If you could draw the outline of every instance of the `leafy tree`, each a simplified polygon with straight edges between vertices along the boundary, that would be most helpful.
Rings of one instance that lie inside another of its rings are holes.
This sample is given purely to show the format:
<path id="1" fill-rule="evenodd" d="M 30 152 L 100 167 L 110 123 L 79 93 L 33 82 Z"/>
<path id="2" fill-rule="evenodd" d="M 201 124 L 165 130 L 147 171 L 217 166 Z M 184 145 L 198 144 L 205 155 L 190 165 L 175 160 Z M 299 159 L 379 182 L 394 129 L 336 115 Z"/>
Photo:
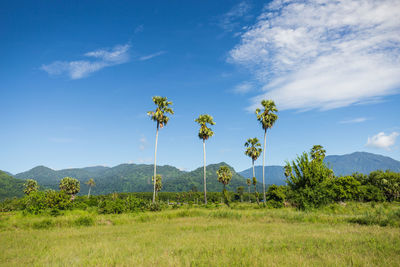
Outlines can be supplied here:
<path id="1" fill-rule="evenodd" d="M 330 201 L 329 192 L 326 191 L 327 189 L 328 178 L 334 178 L 333 171 L 327 167 L 323 161 L 323 155 L 312 159 L 312 155 L 304 153 L 300 156 L 298 156 L 296 160 L 291 163 L 287 162 L 285 168 L 285 174 L 287 178 L 286 182 L 293 193 L 292 199 L 299 208 L 304 209 L 311 207 L 317 207 Z"/>
<path id="2" fill-rule="evenodd" d="M 221 166 L 217 172 L 218 180 L 219 182 L 223 184 L 223 194 L 225 202 L 229 207 L 229 198 L 228 193 L 226 189 L 226 185 L 231 181 L 232 177 L 232 173 L 228 166 Z"/>
<path id="3" fill-rule="evenodd" d="M 153 177 L 157 177 L 156 168 L 156 161 L 157 149 L 158 135 L 159 129 L 162 128 L 168 124 L 169 118 L 166 114 L 174 114 L 174 112 L 170 106 L 172 105 L 172 102 L 167 100 L 167 97 L 155 96 L 152 99 L 155 105 L 157 106 L 155 111 L 149 111 L 147 114 L 150 116 L 152 120 L 156 122 L 156 135 L 155 146 L 154 167 L 154 173 Z M 153 203 L 155 203 L 156 191 L 156 181 L 153 181 Z"/>
<path id="4" fill-rule="evenodd" d="M 195 121 L 196 122 L 200 125 L 200 129 L 198 135 L 199 138 L 203 140 L 203 155 L 204 169 L 203 167 L 204 173 L 204 203 L 207 204 L 207 196 L 206 177 L 206 154 L 205 141 L 207 140 L 214 135 L 214 133 L 211 128 L 208 127 L 207 124 L 211 125 L 215 125 L 215 122 L 213 121 L 213 117 L 207 114 L 203 114 L 198 117 Z"/>
<path id="5" fill-rule="evenodd" d="M 93 178 L 91 178 L 85 183 L 89 186 L 88 197 L 89 198 L 90 196 L 91 188 L 96 185 Z"/>
<path id="6" fill-rule="evenodd" d="M 265 180 L 265 156 L 266 138 L 267 130 L 272 128 L 278 118 L 278 116 L 274 113 L 278 111 L 273 100 L 263 100 L 262 99 L 261 104 L 263 106 L 263 110 L 262 110 L 258 108 L 256 110 L 257 119 L 261 124 L 264 131 L 264 136 L 263 157 L 263 194 L 264 204 L 266 201 Z"/>
<path id="7" fill-rule="evenodd" d="M 250 187 L 252 183 L 250 178 L 247 178 L 246 183 L 248 187 L 249 198 L 249 202 L 251 202 L 250 197 Z"/>
<path id="8" fill-rule="evenodd" d="M 59 187 L 61 191 L 63 191 L 67 194 L 71 196 L 71 199 L 74 199 L 75 195 L 80 192 L 80 183 L 77 179 L 70 177 L 64 177 L 60 182 L 60 183 Z"/>
<path id="9" fill-rule="evenodd" d="M 37 181 L 32 179 L 27 179 L 25 183 L 24 184 L 24 192 L 26 195 L 30 195 L 30 193 L 35 192 L 37 192 L 39 188 Z"/>
<path id="10" fill-rule="evenodd" d="M 323 161 L 323 160 L 325 157 L 326 150 L 320 145 L 314 145 L 310 152 L 310 155 L 312 160 Z"/>
<path id="11" fill-rule="evenodd" d="M 249 138 L 244 145 L 247 148 L 245 152 L 245 155 L 249 156 L 252 160 L 253 177 L 255 177 L 255 169 L 254 164 L 262 152 L 261 145 L 256 137 L 254 138 Z"/>

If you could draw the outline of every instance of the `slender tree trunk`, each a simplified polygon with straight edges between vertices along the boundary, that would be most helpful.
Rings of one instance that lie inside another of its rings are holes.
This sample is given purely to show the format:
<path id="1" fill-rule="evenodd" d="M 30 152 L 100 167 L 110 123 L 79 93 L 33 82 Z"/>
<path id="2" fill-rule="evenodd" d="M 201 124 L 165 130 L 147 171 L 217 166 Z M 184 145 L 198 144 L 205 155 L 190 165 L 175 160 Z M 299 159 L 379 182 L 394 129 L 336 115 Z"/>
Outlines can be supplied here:
<path id="1" fill-rule="evenodd" d="M 90 198 L 91 186 L 89 186 L 88 197 L 89 198 Z"/>
<path id="2" fill-rule="evenodd" d="M 155 143 L 155 149 L 154 164 L 154 168 L 153 185 L 154 185 L 153 190 L 154 188 L 153 193 L 153 203 L 155 203 L 156 191 L 156 161 L 157 149 L 158 137 L 159 127 L 159 123 L 157 122 L 156 138 Z"/>
<path id="3" fill-rule="evenodd" d="M 251 202 L 250 195 L 250 185 L 248 185 L 248 190 L 249 198 L 249 202 Z"/>
<path id="4" fill-rule="evenodd" d="M 255 177 L 255 172 L 254 159 L 252 159 L 252 167 L 253 173 L 253 177 Z"/>
<path id="5" fill-rule="evenodd" d="M 264 204 L 266 203 L 266 199 L 265 184 L 265 155 L 266 139 L 266 135 L 267 131 L 265 128 L 264 140 L 263 157 L 263 196 Z"/>
<path id="6" fill-rule="evenodd" d="M 205 141 L 203 138 L 203 153 L 204 169 L 203 168 L 204 176 L 204 203 L 207 204 L 207 197 L 206 180 L 206 154 Z"/>

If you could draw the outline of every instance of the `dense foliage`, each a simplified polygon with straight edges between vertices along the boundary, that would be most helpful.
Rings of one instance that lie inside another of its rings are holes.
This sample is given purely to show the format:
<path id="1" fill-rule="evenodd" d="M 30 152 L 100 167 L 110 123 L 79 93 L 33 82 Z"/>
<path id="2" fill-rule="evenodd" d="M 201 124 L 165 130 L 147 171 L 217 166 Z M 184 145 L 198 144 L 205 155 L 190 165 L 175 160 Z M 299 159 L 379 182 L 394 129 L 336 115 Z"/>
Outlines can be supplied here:
<path id="1" fill-rule="evenodd" d="M 19 179 L 17 179 L 2 171 L 0 171 L 0 201 L 5 199 L 7 198 L 18 197 L 22 197 L 23 195 L 23 187 L 24 181 Z"/>

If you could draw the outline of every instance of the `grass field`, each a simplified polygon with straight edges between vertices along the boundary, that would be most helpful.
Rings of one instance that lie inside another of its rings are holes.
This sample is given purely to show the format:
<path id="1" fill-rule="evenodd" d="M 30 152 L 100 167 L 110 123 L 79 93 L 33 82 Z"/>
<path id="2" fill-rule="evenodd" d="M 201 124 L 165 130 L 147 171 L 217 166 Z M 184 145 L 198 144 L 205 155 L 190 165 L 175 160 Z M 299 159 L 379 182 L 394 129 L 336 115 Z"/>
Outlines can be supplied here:
<path id="1" fill-rule="evenodd" d="M 400 216 L 400 205 L 350 203 L 345 206 L 336 204 L 317 211 L 303 212 L 289 208 L 281 209 L 257 209 L 247 204 L 236 205 L 231 209 L 224 207 L 205 208 L 197 207 L 141 213 L 113 215 L 99 215 L 90 211 L 68 211 L 64 215 L 55 217 L 43 215 L 24 215 L 20 213 L 0 213 L 0 265 L 5 266 L 83 266 L 87 265 L 110 266 L 280 266 L 284 265 L 297 266 L 400 266 L 400 228 L 396 216 Z"/>

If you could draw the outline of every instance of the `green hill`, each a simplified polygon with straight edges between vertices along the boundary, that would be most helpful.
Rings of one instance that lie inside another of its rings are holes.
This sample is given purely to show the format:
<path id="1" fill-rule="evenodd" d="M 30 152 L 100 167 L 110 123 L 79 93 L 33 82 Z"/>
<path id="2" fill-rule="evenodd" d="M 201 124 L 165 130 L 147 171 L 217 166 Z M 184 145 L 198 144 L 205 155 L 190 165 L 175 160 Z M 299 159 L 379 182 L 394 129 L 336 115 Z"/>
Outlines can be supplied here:
<path id="1" fill-rule="evenodd" d="M 18 197 L 24 196 L 23 195 L 23 187 L 24 181 L 19 179 L 17 179 L 11 176 L 5 172 L 4 171 L 0 171 L 0 200 L 3 200 L 7 198 Z"/>
<path id="2" fill-rule="evenodd" d="M 87 194 L 89 188 L 84 183 L 91 178 L 95 180 L 96 186 L 92 188 L 92 194 L 106 194 L 116 192 L 151 192 L 153 188 L 150 180 L 153 175 L 153 165 L 139 164 L 123 164 L 110 168 L 101 166 L 82 168 L 58 170 L 58 171 L 42 166 L 36 167 L 26 172 L 17 174 L 16 177 L 23 179 L 35 179 L 43 189 L 47 188 L 58 189 L 59 181 L 64 177 L 69 176 L 78 179 L 81 183 L 81 189 L 80 194 Z M 203 191 L 203 169 L 202 167 L 190 172 L 181 171 L 175 167 L 166 165 L 164 166 L 157 166 L 157 173 L 163 175 L 163 187 L 162 191 L 176 192 L 194 190 Z M 223 165 L 228 165 L 225 163 L 213 164 L 207 166 L 207 191 L 220 191 L 222 187 L 217 178 L 216 172 L 219 167 Z M 234 169 L 230 167 L 233 174 L 232 180 L 227 189 L 234 190 L 239 186 L 246 186 L 244 178 L 236 173 Z"/>

